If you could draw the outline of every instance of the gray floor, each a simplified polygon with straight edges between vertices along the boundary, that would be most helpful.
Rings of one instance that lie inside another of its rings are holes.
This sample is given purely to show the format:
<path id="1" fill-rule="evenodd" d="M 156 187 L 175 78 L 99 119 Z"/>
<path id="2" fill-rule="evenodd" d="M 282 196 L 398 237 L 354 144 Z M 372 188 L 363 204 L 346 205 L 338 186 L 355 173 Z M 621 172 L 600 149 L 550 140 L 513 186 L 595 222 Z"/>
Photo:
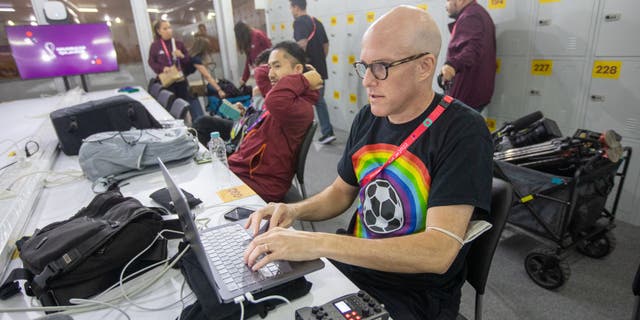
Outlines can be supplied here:
<path id="1" fill-rule="evenodd" d="M 637 245 L 640 241 L 640 227 L 617 221 L 617 228 L 612 231 L 617 239 L 616 249 L 608 256 L 603 259 L 594 259 L 583 256 L 575 251 L 571 252 L 567 258 L 571 271 L 569 281 L 562 287 L 555 291 L 544 290 L 533 283 L 524 270 L 524 259 L 528 252 L 542 243 L 507 225 L 493 261 L 484 299 L 483 319 L 630 319 L 634 301 L 631 285 L 640 260 L 640 253 Z M 308 155 L 305 180 L 309 194 L 315 194 L 331 183 L 337 177 L 336 166 L 344 147 L 347 133 L 343 131 L 336 131 L 337 141 L 327 146 L 314 142 Z M 348 213 L 328 221 L 316 223 L 316 229 L 320 231 L 333 232 L 338 228 L 346 227 L 353 210 L 349 209 Z M 461 312 L 469 319 L 473 319 L 473 312 L 475 295 L 474 289 L 465 283 Z"/>

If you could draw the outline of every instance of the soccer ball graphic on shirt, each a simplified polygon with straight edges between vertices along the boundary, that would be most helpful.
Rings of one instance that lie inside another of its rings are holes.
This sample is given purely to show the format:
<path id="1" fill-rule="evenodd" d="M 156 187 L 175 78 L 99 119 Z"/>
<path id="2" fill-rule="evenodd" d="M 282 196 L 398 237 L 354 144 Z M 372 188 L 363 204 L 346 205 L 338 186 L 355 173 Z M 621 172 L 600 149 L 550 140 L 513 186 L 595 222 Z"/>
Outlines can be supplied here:
<path id="1" fill-rule="evenodd" d="M 404 223 L 404 218 L 402 204 L 396 191 L 390 183 L 386 180 L 379 179 L 367 185 L 364 193 L 363 212 L 363 222 L 368 229 L 377 233 L 385 234 L 393 232 L 401 228 Z"/>

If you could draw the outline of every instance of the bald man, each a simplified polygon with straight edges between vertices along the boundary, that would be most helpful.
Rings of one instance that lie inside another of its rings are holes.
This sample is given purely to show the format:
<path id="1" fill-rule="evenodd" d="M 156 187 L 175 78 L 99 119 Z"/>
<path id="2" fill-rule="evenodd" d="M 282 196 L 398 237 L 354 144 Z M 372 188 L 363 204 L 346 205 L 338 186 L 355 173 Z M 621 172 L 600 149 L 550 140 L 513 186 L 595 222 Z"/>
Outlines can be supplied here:
<path id="1" fill-rule="evenodd" d="M 455 319 L 460 304 L 460 289 L 465 279 L 464 260 L 468 247 L 461 244 L 473 212 L 485 213 L 489 210 L 492 173 L 492 145 L 489 133 L 480 115 L 460 102 L 435 93 L 431 88 L 441 41 L 440 33 L 433 19 L 424 11 L 414 7 L 402 6 L 393 9 L 371 25 L 363 36 L 360 60 L 353 65 L 368 93 L 370 104 L 362 108 L 354 120 L 343 155 L 338 165 L 338 176 L 332 184 L 317 195 L 296 204 L 270 204 L 254 213 L 245 226 L 257 234 L 261 219 L 270 219 L 270 230 L 255 237 L 245 253 L 245 261 L 255 270 L 274 260 L 307 260 L 326 256 L 358 286 L 383 302 L 394 319 Z M 339 215 L 349 208 L 357 197 L 358 207 L 348 235 L 297 231 L 288 228 L 295 219 L 313 221 L 325 220 Z M 398 147 L 404 142 L 410 145 L 407 149 Z"/>

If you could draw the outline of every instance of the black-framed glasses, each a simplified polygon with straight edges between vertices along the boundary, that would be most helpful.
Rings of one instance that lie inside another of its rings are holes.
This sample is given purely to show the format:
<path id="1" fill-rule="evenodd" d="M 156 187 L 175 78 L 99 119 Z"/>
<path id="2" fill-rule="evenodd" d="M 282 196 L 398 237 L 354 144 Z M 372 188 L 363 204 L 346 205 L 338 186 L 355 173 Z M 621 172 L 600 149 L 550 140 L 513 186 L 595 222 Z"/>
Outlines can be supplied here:
<path id="1" fill-rule="evenodd" d="M 388 72 L 389 68 L 409 62 L 420 58 L 426 55 L 430 54 L 430 52 L 424 52 L 419 54 L 414 55 L 398 60 L 390 62 L 375 62 L 370 64 L 360 61 L 353 63 L 353 66 L 357 74 L 360 78 L 364 79 L 367 69 L 370 69 L 374 77 L 379 80 L 385 80 L 388 76 Z"/>

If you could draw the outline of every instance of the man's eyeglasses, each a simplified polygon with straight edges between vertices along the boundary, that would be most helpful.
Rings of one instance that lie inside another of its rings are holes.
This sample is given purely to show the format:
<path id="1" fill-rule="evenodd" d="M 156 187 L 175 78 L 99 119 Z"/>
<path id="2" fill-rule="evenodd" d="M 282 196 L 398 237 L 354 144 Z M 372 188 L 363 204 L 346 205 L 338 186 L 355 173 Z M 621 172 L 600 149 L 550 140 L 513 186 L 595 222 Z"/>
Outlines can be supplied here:
<path id="1" fill-rule="evenodd" d="M 363 79 L 365 76 L 367 69 L 370 69 L 374 77 L 379 80 L 385 80 L 388 76 L 388 72 L 389 68 L 409 62 L 420 58 L 430 53 L 431 52 L 425 52 L 418 54 L 398 60 L 390 62 L 376 62 L 369 64 L 359 61 L 352 63 L 358 76 Z"/>

